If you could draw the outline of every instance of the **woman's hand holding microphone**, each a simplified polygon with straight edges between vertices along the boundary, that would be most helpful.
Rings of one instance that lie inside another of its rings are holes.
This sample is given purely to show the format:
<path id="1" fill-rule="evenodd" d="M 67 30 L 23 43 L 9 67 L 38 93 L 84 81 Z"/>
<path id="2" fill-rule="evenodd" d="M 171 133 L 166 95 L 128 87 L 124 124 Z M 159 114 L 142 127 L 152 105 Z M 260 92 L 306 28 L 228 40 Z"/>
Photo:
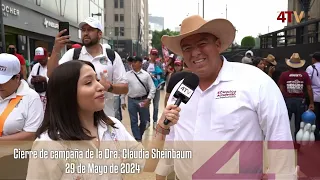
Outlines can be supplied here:
<path id="1" fill-rule="evenodd" d="M 168 105 L 164 110 L 163 116 L 159 121 L 157 126 L 156 131 L 164 135 L 165 135 L 169 134 L 170 128 L 170 126 L 177 124 L 180 115 L 179 114 L 181 110 L 181 108 L 176 105 Z M 167 125 L 164 124 L 165 119 L 169 120 L 171 122 Z"/>

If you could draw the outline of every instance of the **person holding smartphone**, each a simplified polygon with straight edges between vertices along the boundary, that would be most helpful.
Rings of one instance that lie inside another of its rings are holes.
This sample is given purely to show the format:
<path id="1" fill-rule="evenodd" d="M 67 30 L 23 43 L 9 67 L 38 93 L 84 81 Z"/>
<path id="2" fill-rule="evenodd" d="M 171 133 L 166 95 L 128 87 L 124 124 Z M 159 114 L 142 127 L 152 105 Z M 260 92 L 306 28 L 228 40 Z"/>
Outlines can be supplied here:
<path id="1" fill-rule="evenodd" d="M 49 78 L 51 74 L 57 66 L 69 61 L 74 60 L 82 60 L 92 62 L 97 72 L 98 79 L 101 79 L 101 75 L 107 77 L 106 79 L 99 82 L 104 86 L 105 90 L 105 99 L 106 101 L 104 110 L 107 115 L 113 117 L 115 116 L 114 105 L 114 94 L 126 94 L 128 91 L 128 86 L 127 82 L 125 78 L 125 69 L 121 58 L 118 53 L 111 50 L 107 50 L 100 42 L 103 35 L 103 27 L 100 21 L 92 17 L 88 17 L 78 25 L 81 31 L 81 35 L 82 45 L 81 49 L 77 48 L 72 48 L 67 51 L 60 60 L 60 53 L 63 48 L 70 42 L 70 35 L 64 33 L 68 32 L 68 27 L 58 33 L 56 37 L 50 60 L 48 63 L 48 69 L 47 74 Z M 109 56 L 109 51 L 112 51 L 114 57 Z M 77 57 L 74 55 L 78 55 Z"/>
<path id="2" fill-rule="evenodd" d="M 46 92 L 48 79 L 47 74 L 47 67 L 48 57 L 48 53 L 46 49 L 42 47 L 38 47 L 37 49 L 36 47 L 34 59 L 37 63 L 33 66 L 28 78 L 28 80 L 27 80 L 30 86 L 34 88 L 36 92 L 40 95 L 41 100 L 43 104 L 43 108 L 45 109 L 46 103 Z"/>

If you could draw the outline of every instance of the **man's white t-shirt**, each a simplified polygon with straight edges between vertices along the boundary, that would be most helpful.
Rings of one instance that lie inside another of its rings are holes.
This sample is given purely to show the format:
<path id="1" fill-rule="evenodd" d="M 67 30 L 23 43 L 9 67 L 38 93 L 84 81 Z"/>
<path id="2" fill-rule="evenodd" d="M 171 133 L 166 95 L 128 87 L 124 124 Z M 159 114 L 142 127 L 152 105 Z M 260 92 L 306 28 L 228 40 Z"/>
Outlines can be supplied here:
<path id="1" fill-rule="evenodd" d="M 79 56 L 79 60 L 82 60 L 90 62 L 94 65 L 98 77 L 100 80 L 100 73 L 105 71 L 106 69 L 107 73 L 107 79 L 114 84 L 121 83 L 127 83 L 127 81 L 125 77 L 126 72 L 122 61 L 121 58 L 117 52 L 115 52 L 115 58 L 113 64 L 112 63 L 107 56 L 107 53 L 105 48 L 103 48 L 103 54 L 93 57 L 88 53 L 85 47 L 86 46 L 83 46 Z M 104 111 L 108 116 L 112 116 L 113 117 L 115 116 L 114 107 L 114 97 L 113 93 L 105 92 L 105 99 L 106 97 Z M 63 56 L 60 60 L 59 63 L 60 64 L 73 60 L 73 57 L 74 49 L 69 49 Z"/>

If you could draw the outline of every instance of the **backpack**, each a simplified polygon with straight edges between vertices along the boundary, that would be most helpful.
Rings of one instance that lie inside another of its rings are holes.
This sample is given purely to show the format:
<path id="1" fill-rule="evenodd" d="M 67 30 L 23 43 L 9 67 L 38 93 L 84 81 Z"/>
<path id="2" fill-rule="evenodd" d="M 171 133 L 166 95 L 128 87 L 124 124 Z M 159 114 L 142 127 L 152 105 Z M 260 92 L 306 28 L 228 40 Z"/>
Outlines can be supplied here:
<path id="1" fill-rule="evenodd" d="M 114 50 L 106 48 L 107 56 L 110 61 L 111 61 L 112 64 L 112 66 L 115 59 L 115 54 Z M 81 52 L 82 48 L 76 48 L 74 49 L 73 60 L 78 60 Z"/>
<path id="2" fill-rule="evenodd" d="M 46 92 L 47 88 L 47 81 L 43 82 L 37 82 L 33 84 L 34 86 L 35 91 L 39 93 L 41 93 Z M 37 71 L 37 75 L 39 75 L 40 69 L 40 65 L 41 67 L 40 63 Z"/>
<path id="3" fill-rule="evenodd" d="M 316 65 L 312 65 L 313 71 L 312 70 L 311 81 L 313 78 L 313 76 L 315 69 L 318 77 L 319 76 L 318 71 L 315 66 Z"/>

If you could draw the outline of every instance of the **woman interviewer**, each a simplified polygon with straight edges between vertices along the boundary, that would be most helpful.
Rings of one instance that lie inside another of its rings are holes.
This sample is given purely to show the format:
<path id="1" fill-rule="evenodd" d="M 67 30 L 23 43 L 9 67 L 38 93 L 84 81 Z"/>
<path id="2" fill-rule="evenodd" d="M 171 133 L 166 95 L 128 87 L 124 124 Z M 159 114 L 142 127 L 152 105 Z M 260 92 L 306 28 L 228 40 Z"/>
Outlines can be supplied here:
<path id="1" fill-rule="evenodd" d="M 64 150 L 71 153 L 70 150 L 81 149 L 89 149 L 93 152 L 108 150 L 121 153 L 121 149 L 139 150 L 143 149 L 141 143 L 136 142 L 134 138 L 130 135 L 120 121 L 115 118 L 106 116 L 103 110 L 105 100 L 104 93 L 104 89 L 101 83 L 106 80 L 102 77 L 100 83 L 97 77 L 93 65 L 89 62 L 75 60 L 63 64 L 56 68 L 52 74 L 48 83 L 47 94 L 47 103 L 43 123 L 37 132 L 37 138 L 33 146 L 33 151 L 41 151 L 41 148 L 51 152 L 54 150 Z M 27 179 L 97 179 L 121 179 L 121 173 L 106 173 L 102 175 L 92 173 L 92 174 L 87 173 L 88 167 L 81 173 L 69 167 L 65 164 L 75 163 L 76 168 L 81 164 L 85 164 L 91 161 L 99 165 L 104 165 L 109 164 L 111 160 L 112 163 L 119 164 L 125 161 L 134 162 L 143 166 L 145 161 L 142 159 L 123 159 L 120 154 L 118 159 L 111 154 L 107 154 L 112 157 L 105 159 L 85 159 L 84 156 L 77 156 L 81 158 L 74 157 L 68 160 L 62 159 L 65 157 L 52 158 L 50 155 L 46 159 L 35 158 L 30 158 Z"/>

